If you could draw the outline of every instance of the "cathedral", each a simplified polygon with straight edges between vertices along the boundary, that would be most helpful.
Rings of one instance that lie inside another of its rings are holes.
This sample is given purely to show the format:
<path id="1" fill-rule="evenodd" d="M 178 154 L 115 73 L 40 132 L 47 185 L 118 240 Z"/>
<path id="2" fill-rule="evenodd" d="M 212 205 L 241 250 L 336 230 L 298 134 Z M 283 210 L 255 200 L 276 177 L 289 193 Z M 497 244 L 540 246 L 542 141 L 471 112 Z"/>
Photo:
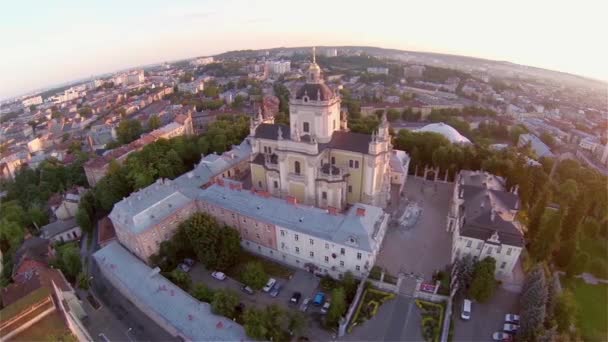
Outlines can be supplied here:
<path id="1" fill-rule="evenodd" d="M 340 97 L 325 84 L 313 51 L 313 59 L 308 71 L 306 82 L 289 100 L 290 126 L 279 124 L 264 122 L 261 116 L 251 122 L 250 140 L 252 145 L 251 175 L 253 188 L 267 192 L 276 197 L 294 197 L 297 202 L 323 208 L 332 207 L 343 211 L 349 204 L 362 203 L 385 208 L 390 198 L 391 174 L 391 164 L 401 164 L 398 160 L 391 163 L 397 154 L 393 152 L 389 131 L 389 125 L 384 115 L 377 130 L 371 134 L 349 132 L 346 115 L 341 112 Z"/>

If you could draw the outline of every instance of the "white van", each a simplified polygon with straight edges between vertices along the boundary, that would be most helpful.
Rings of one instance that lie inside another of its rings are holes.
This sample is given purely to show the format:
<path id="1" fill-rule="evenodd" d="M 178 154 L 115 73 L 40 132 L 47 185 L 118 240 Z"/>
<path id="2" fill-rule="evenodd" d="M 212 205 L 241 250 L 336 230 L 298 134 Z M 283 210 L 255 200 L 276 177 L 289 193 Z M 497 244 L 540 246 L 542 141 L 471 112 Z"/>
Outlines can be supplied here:
<path id="1" fill-rule="evenodd" d="M 470 300 L 466 299 L 464 299 L 462 312 L 461 314 L 461 318 L 464 320 L 469 320 L 471 315 L 472 302 Z"/>

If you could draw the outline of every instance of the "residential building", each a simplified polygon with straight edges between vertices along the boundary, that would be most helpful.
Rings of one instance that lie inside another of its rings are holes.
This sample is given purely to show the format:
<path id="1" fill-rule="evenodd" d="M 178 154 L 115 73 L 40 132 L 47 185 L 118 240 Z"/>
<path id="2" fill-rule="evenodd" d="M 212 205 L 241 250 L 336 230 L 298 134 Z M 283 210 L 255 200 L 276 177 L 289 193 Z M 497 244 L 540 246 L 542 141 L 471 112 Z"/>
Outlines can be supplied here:
<path id="1" fill-rule="evenodd" d="M 325 51 L 325 56 L 328 57 L 336 57 L 337 55 L 337 49 L 335 48 L 326 48 Z"/>
<path id="2" fill-rule="evenodd" d="M 291 71 L 291 62 L 289 61 L 267 61 L 266 64 L 266 68 L 270 74 L 283 74 Z"/>
<path id="3" fill-rule="evenodd" d="M 42 97 L 40 95 L 38 96 L 32 97 L 22 100 L 22 106 L 27 108 L 33 105 L 38 105 L 43 103 Z"/>
<path id="4" fill-rule="evenodd" d="M 0 179 L 14 179 L 16 173 L 23 165 L 28 163 L 31 158 L 30 154 L 25 151 L 19 151 L 21 152 L 16 152 L 4 158 L 0 159 Z"/>
<path id="5" fill-rule="evenodd" d="M 412 65 L 410 66 L 404 67 L 404 75 L 407 79 L 411 79 L 422 78 L 423 75 L 426 68 L 422 65 Z"/>
<path id="6" fill-rule="evenodd" d="M 506 182 L 503 178 L 481 171 L 472 171 L 462 170 L 456 180 L 447 220 L 447 230 L 453 234 L 451 257 L 452 263 L 465 255 L 471 255 L 474 259 L 479 260 L 489 257 L 496 259 L 496 276 L 510 277 L 522 251 L 525 247 L 524 238 L 521 224 L 516 220 L 516 215 L 520 208 L 520 201 L 515 188 L 510 192 L 505 189 Z"/>
<path id="7" fill-rule="evenodd" d="M 538 158 L 547 157 L 554 157 L 554 155 L 551 151 L 549 147 L 539 139 L 536 135 L 532 134 L 520 134 L 517 146 L 521 147 L 529 145 L 532 150 Z"/>
<path id="8" fill-rule="evenodd" d="M 139 70 L 128 74 L 126 77 L 126 84 L 129 85 L 134 85 L 142 83 L 145 79 L 143 70 Z"/>
<path id="9" fill-rule="evenodd" d="M 14 254 L 12 258 L 13 264 L 13 268 L 11 276 L 15 282 L 20 282 L 36 271 L 43 267 L 46 267 L 55 256 L 55 252 L 51 244 L 50 240 L 38 237 L 32 237 L 28 235 L 22 244 Z"/>
<path id="10" fill-rule="evenodd" d="M 74 217 L 64 220 L 57 220 L 42 227 L 41 229 L 43 238 L 60 243 L 78 240 L 82 236 L 82 231 Z"/>
<path id="11" fill-rule="evenodd" d="M 196 79 L 196 80 L 186 83 L 180 83 L 177 85 L 180 92 L 187 92 L 192 94 L 196 94 L 204 89 L 204 81 L 201 79 Z"/>
<path id="12" fill-rule="evenodd" d="M 201 66 L 213 63 L 214 62 L 214 58 L 212 57 L 201 57 L 191 61 L 190 64 L 194 66 Z"/>
<path id="13" fill-rule="evenodd" d="M 201 302 L 194 298 L 160 274 L 160 268 L 152 269 L 116 242 L 111 242 L 106 246 L 92 255 L 102 274 L 115 288 L 137 308 L 170 334 L 183 341 L 243 341 L 248 339 L 242 326 L 230 319 L 213 314 L 209 303 Z"/>
<path id="14" fill-rule="evenodd" d="M 340 98 L 326 85 L 321 77 L 321 70 L 313 58 L 308 74 L 306 82 L 290 100 L 290 126 L 264 123 L 260 114 L 251 124 L 251 136 L 254 153 L 251 165 L 252 184 L 256 190 L 264 190 L 278 197 L 294 196 L 300 203 L 322 207 L 346 208 L 347 204 L 361 203 L 384 207 L 389 199 L 390 179 L 390 171 L 389 164 L 392 148 L 388 131 L 389 125 L 385 116 L 376 132 L 371 135 L 349 132 L 345 114 L 341 118 Z"/>
<path id="15" fill-rule="evenodd" d="M 368 73 L 375 74 L 381 74 L 388 75 L 389 69 L 385 67 L 368 67 L 367 70 Z"/>

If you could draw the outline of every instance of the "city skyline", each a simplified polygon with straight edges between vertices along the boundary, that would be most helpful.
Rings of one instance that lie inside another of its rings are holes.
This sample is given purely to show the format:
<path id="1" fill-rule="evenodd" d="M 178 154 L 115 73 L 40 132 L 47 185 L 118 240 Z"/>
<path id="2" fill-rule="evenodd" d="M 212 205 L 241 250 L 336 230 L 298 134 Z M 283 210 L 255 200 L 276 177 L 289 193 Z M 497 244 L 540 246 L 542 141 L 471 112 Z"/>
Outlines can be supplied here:
<path id="1" fill-rule="evenodd" d="M 16 96 L 38 89 L 127 68 L 204 55 L 213 55 L 229 50 L 318 45 L 334 46 L 353 45 L 442 53 L 499 60 L 575 74 L 596 79 L 608 80 L 608 73 L 601 62 L 608 59 L 608 48 L 584 38 L 601 31 L 601 16 L 607 5 L 595 0 L 573 8 L 563 3 L 541 1 L 525 5 L 519 1 L 512 2 L 497 15 L 496 9 L 484 2 L 476 1 L 455 4 L 439 1 L 424 4 L 387 1 L 364 6 L 342 3 L 309 2 L 298 11 L 289 11 L 281 2 L 269 1 L 253 4 L 238 0 L 217 3 L 185 1 L 167 5 L 159 1 L 119 3 L 114 1 L 84 4 L 70 0 L 49 4 L 26 2 L 9 4 L 1 17 L 0 30 L 6 38 L 4 57 L 0 70 L 7 80 L 0 87 L 0 98 Z"/>

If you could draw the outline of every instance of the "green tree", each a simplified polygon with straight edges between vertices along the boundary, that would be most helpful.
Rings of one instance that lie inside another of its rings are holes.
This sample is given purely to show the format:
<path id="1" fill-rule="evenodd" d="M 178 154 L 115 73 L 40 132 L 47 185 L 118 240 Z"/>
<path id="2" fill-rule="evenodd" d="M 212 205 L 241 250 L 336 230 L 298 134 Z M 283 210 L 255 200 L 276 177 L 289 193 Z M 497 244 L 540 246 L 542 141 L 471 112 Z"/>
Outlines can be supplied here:
<path id="1" fill-rule="evenodd" d="M 573 294 L 568 290 L 564 290 L 557 298 L 554 314 L 554 318 L 557 323 L 559 333 L 563 333 L 569 331 L 571 326 L 575 323 L 576 318 L 578 309 L 576 301 Z"/>
<path id="2" fill-rule="evenodd" d="M 348 302 L 352 301 L 356 293 L 358 284 L 357 280 L 354 277 L 351 271 L 346 271 L 348 272 L 345 272 L 342 278 L 342 285 L 344 289 L 346 296 Z"/>
<path id="3" fill-rule="evenodd" d="M 226 270 L 237 262 L 239 254 L 241 250 L 240 243 L 240 236 L 237 230 L 230 227 L 220 227 L 215 219 L 205 214 L 196 213 L 183 223 L 184 227 L 192 245 L 196 251 L 197 257 L 207 268 L 212 269 Z"/>
<path id="4" fill-rule="evenodd" d="M 473 277 L 473 273 L 475 268 L 475 264 L 470 254 L 466 254 L 463 258 L 457 260 L 457 274 L 458 288 L 458 292 L 466 294 L 467 291 L 471 283 Z"/>
<path id="5" fill-rule="evenodd" d="M 191 285 L 191 278 L 189 274 L 185 272 L 178 268 L 175 269 L 169 273 L 169 277 L 172 281 L 174 283 L 185 291 L 188 291 Z"/>
<path id="6" fill-rule="evenodd" d="M 339 287 L 332 290 L 331 295 L 331 304 L 327 314 L 325 324 L 329 327 L 335 328 L 346 311 L 347 307 L 346 299 L 346 295 L 344 289 Z"/>
<path id="7" fill-rule="evenodd" d="M 539 139 L 551 148 L 554 148 L 556 146 L 555 139 L 552 135 L 546 132 L 544 132 L 540 135 Z"/>
<path id="8" fill-rule="evenodd" d="M 132 119 L 121 120 L 116 130 L 117 137 L 119 142 L 123 144 L 127 144 L 139 138 L 143 131 L 141 124 L 138 120 Z"/>
<path id="9" fill-rule="evenodd" d="M 152 131 L 160 127 L 161 126 L 161 122 L 159 117 L 157 116 L 159 115 L 152 115 L 148 120 L 147 125 L 147 129 L 148 131 Z"/>
<path id="10" fill-rule="evenodd" d="M 93 230 L 93 224 L 91 219 L 89 215 L 86 210 L 82 208 L 78 208 L 77 212 L 76 213 L 76 220 L 80 228 L 84 231 L 90 234 Z"/>
<path id="11" fill-rule="evenodd" d="M 287 328 L 288 332 L 292 335 L 298 336 L 303 334 L 307 325 L 307 318 L 302 313 L 298 312 L 289 311 L 287 314 Z"/>
<path id="12" fill-rule="evenodd" d="M 531 210 L 529 214 L 528 230 L 527 233 L 530 240 L 535 240 L 536 236 L 541 230 L 541 225 L 543 216 L 551 198 L 551 192 L 546 187 L 542 192 L 539 199 L 534 205 Z"/>
<path id="13" fill-rule="evenodd" d="M 578 251 L 575 256 L 568 264 L 566 268 L 566 276 L 571 278 L 584 272 L 590 260 L 590 257 L 588 253 L 582 251 Z"/>
<path id="14" fill-rule="evenodd" d="M 558 247 L 560 233 L 562 222 L 562 215 L 561 211 L 548 210 L 545 213 L 540 231 L 536 239 L 532 240 L 531 253 L 535 260 L 540 262 L 548 260 L 552 252 Z"/>
<path id="15" fill-rule="evenodd" d="M 241 276 L 244 283 L 249 286 L 255 289 L 261 289 L 265 285 L 269 278 L 264 269 L 261 263 L 256 261 L 251 261 L 246 264 L 244 268 L 243 272 Z"/>
<path id="16" fill-rule="evenodd" d="M 238 295 L 234 292 L 228 289 L 224 289 L 215 291 L 211 304 L 212 311 L 216 314 L 231 318 L 231 319 L 235 317 L 235 308 L 239 303 L 239 299 Z"/>
<path id="17" fill-rule="evenodd" d="M 12 221 L 2 218 L 0 221 L 0 247 L 4 255 L 5 254 L 12 254 L 21 244 L 25 236 L 25 232 L 23 228 L 16 222 Z"/>
<path id="18" fill-rule="evenodd" d="M 393 122 L 399 119 L 401 115 L 400 114 L 398 110 L 390 108 L 392 109 L 388 109 L 387 114 L 387 120 L 391 122 Z"/>
<path id="19" fill-rule="evenodd" d="M 38 229 L 39 229 L 43 226 L 49 223 L 48 215 L 37 205 L 32 205 L 27 211 L 27 216 L 34 226 Z"/>
<path id="20" fill-rule="evenodd" d="M 55 261 L 56 266 L 59 268 L 70 281 L 74 281 L 78 275 L 81 271 L 82 267 L 80 255 L 80 251 L 76 243 L 68 243 L 57 248 L 57 257 Z"/>
<path id="21" fill-rule="evenodd" d="M 541 264 L 537 264 L 528 274 L 524 282 L 520 296 L 520 327 L 517 333 L 518 339 L 526 341 L 533 341 L 538 334 L 542 331 L 542 325 L 545 320 L 546 314 L 547 295 L 548 297 L 545 275 Z"/>
<path id="22" fill-rule="evenodd" d="M 252 338 L 262 340 L 280 341 L 287 340 L 286 335 L 282 328 L 285 313 L 277 305 L 269 305 L 264 310 L 260 310 L 253 308 L 249 308 L 245 311 L 244 318 L 244 327 L 247 335 Z"/>
<path id="23" fill-rule="evenodd" d="M 194 287 L 191 292 L 193 297 L 200 301 L 210 303 L 213 301 L 215 292 L 213 290 L 203 283 L 198 283 L 194 285 Z"/>
<path id="24" fill-rule="evenodd" d="M 471 284 L 469 291 L 469 295 L 474 299 L 480 302 L 484 302 L 491 298 L 496 287 L 496 281 L 494 277 L 496 260 L 491 257 L 486 257 L 475 265 L 473 272 Z"/>

